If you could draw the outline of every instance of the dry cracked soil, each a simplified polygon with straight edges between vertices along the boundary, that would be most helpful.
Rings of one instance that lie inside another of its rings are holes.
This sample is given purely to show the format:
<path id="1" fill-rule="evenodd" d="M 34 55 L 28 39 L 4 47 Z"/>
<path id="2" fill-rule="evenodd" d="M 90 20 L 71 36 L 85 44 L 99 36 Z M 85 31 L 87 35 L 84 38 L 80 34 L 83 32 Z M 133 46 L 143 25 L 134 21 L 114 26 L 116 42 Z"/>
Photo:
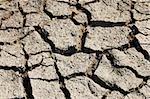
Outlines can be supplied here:
<path id="1" fill-rule="evenodd" d="M 150 99 L 150 20 L 150 0 L 0 0 L 0 99 Z"/>

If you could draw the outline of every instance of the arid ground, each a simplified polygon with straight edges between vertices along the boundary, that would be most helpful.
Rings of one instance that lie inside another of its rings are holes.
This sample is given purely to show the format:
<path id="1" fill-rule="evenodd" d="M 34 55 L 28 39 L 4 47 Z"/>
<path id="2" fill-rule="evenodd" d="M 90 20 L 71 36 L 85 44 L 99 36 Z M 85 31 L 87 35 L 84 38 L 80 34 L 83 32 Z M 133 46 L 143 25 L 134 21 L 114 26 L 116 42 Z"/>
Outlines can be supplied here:
<path id="1" fill-rule="evenodd" d="M 150 0 L 0 0 L 0 99 L 150 99 Z"/>

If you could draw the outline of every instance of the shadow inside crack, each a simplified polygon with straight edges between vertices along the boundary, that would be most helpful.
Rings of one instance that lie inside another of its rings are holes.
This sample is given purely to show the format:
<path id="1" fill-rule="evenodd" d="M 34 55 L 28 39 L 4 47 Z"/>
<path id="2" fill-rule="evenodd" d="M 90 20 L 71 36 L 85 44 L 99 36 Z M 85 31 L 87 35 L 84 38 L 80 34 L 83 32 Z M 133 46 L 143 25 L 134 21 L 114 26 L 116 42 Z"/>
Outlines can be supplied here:
<path id="1" fill-rule="evenodd" d="M 32 26 L 36 29 L 34 30 L 37 31 L 40 35 L 43 40 L 50 45 L 50 46 L 52 50 L 52 52 L 55 52 L 55 45 L 52 41 L 48 39 L 49 33 L 44 29 L 39 26 Z"/>
<path id="2" fill-rule="evenodd" d="M 37 31 L 38 32 L 43 40 L 49 44 L 51 48 L 53 53 L 62 54 L 60 55 L 70 56 L 76 53 L 81 52 L 89 54 L 92 53 L 98 52 L 100 51 L 96 51 L 89 48 L 85 48 L 84 46 L 85 42 L 85 38 L 86 38 L 88 32 L 85 32 L 82 38 L 82 48 L 79 52 L 75 47 L 76 46 L 70 46 L 66 49 L 64 49 L 66 50 L 55 47 L 55 45 L 52 40 L 48 39 L 48 37 L 49 33 L 43 28 L 42 28 L 39 26 L 34 26 L 36 32 Z"/>
<path id="3" fill-rule="evenodd" d="M 130 27 L 131 31 L 128 36 L 130 47 L 134 47 L 137 51 L 143 54 L 144 58 L 148 60 L 149 62 L 150 60 L 150 56 L 148 52 L 144 49 L 142 47 L 139 41 L 135 36 L 135 35 L 140 34 L 138 33 L 145 35 L 143 36 L 147 36 L 147 34 L 145 34 L 139 31 L 139 29 L 134 25 Z"/>
<path id="4" fill-rule="evenodd" d="M 136 37 L 131 41 L 129 41 L 130 46 L 135 48 L 138 52 L 142 53 L 145 59 L 149 61 L 150 61 L 150 56 L 148 52 L 144 49 L 142 48 L 140 44 L 138 39 Z"/>
<path id="5" fill-rule="evenodd" d="M 60 72 L 56 62 L 54 62 L 54 66 L 57 74 L 59 78 L 59 79 L 60 88 L 64 94 L 66 99 L 71 99 L 71 95 L 68 89 L 66 88 L 65 79 Z M 57 61 L 57 60 L 56 59 L 56 61 Z"/>
<path id="6" fill-rule="evenodd" d="M 122 66 L 116 65 L 115 64 L 115 68 L 124 68 L 128 69 L 134 73 L 137 78 L 139 78 L 143 79 L 143 81 L 147 82 L 147 81 L 150 77 L 150 76 L 143 76 L 139 74 L 136 70 L 129 66 L 124 66 L 120 65 Z"/>
<path id="7" fill-rule="evenodd" d="M 79 73 L 75 73 L 68 75 L 65 77 L 64 78 L 68 80 L 72 78 L 74 78 L 78 76 L 86 76 L 84 72 L 77 72 Z"/>
<path id="8" fill-rule="evenodd" d="M 121 26 L 125 26 L 126 24 L 126 22 L 117 22 L 103 21 L 91 21 L 89 25 L 92 27 L 99 27 L 97 26 L 104 27 L 110 27 Z"/>
<path id="9" fill-rule="evenodd" d="M 79 22 L 72 17 L 69 19 L 76 25 L 80 25 L 83 24 Z"/>
<path id="10" fill-rule="evenodd" d="M 148 52 L 144 49 L 142 47 L 139 41 L 135 36 L 140 33 L 141 34 L 145 35 L 146 36 L 148 35 L 146 34 L 145 34 L 139 31 L 139 29 L 134 25 L 130 27 L 131 31 L 128 36 L 129 37 L 127 37 L 129 41 L 128 48 L 134 47 L 137 51 L 143 54 L 144 58 L 148 60 L 149 62 L 150 60 L 150 56 Z M 126 45 L 127 47 L 127 44 Z"/>
<path id="11" fill-rule="evenodd" d="M 73 6 L 76 7 L 77 10 L 82 12 L 86 14 L 88 23 L 89 25 L 91 18 L 92 20 L 92 15 L 90 11 L 82 6 L 77 0 L 77 3 L 75 4 L 71 4 L 70 2 L 62 1 L 57 1 L 61 3 L 65 3 L 69 5 L 69 6 Z M 72 17 L 71 19 L 75 25 L 79 25 L 82 24 L 77 21 Z M 92 3 L 92 2 L 91 1 L 91 3 Z"/>
<path id="12" fill-rule="evenodd" d="M 39 80 L 43 81 L 50 82 L 58 81 L 57 77 L 56 79 L 49 79 L 37 78 L 31 78 L 29 79 L 35 80 Z"/>
<path id="13" fill-rule="evenodd" d="M 32 88 L 29 76 L 27 75 L 23 77 L 23 81 L 24 91 L 25 89 L 27 99 L 34 99 L 34 96 L 32 94 Z"/>
<path id="14" fill-rule="evenodd" d="M 81 39 L 81 50 L 83 50 L 86 42 L 86 38 L 88 33 L 90 32 L 86 31 L 82 33 L 84 34 L 83 35 Z"/>
<path id="15" fill-rule="evenodd" d="M 127 39 L 128 37 L 129 43 L 127 44 L 125 44 L 118 48 L 118 50 L 126 50 L 130 48 L 135 48 L 138 52 L 142 53 L 145 59 L 149 61 L 150 61 L 150 56 L 148 52 L 144 49 L 142 47 L 139 41 L 136 37 L 137 34 L 141 34 L 145 36 L 149 35 L 147 34 L 145 34 L 139 31 L 139 29 L 134 25 L 128 28 L 132 29 L 131 30 L 130 34 L 129 32 Z"/>
<path id="16" fill-rule="evenodd" d="M 12 71 L 22 73 L 23 72 L 23 68 L 14 66 L 8 67 L 10 66 L 0 66 L 0 69 L 7 70 L 14 70 Z"/>
<path id="17" fill-rule="evenodd" d="M 67 19 L 71 17 L 71 15 L 64 15 L 56 16 L 55 14 L 55 16 L 50 12 L 48 10 L 44 9 L 43 11 L 44 11 L 46 15 L 48 15 L 51 20 L 54 18 L 61 19 Z"/>
<path id="18" fill-rule="evenodd" d="M 75 6 L 77 10 L 79 10 L 84 13 L 86 14 L 88 23 L 89 24 L 92 18 L 92 16 L 91 12 L 86 9 L 87 8 L 82 7 L 80 3 L 77 3 Z"/>
<path id="19" fill-rule="evenodd" d="M 89 54 L 92 53 L 99 53 L 101 51 L 90 49 L 92 48 L 83 47 L 81 52 Z"/>
<path id="20" fill-rule="evenodd" d="M 108 84 L 104 81 L 100 79 L 97 75 L 93 75 L 88 77 L 91 78 L 94 82 L 98 84 L 102 87 L 108 89 L 112 91 L 118 91 L 124 95 L 126 95 L 130 92 L 124 90 L 115 84 L 108 83 Z"/>
<path id="21" fill-rule="evenodd" d="M 66 49 L 68 50 L 65 50 L 57 48 L 55 49 L 54 53 L 58 53 L 62 55 L 69 56 L 73 55 L 73 54 L 77 53 L 77 48 L 76 50 L 75 46 L 70 46 Z"/>
<path id="22" fill-rule="evenodd" d="M 24 97 L 15 97 L 13 98 L 8 98 L 11 99 L 27 99 Z"/>
<path id="23" fill-rule="evenodd" d="M 23 48 L 22 49 L 22 50 L 24 54 L 24 58 L 26 59 L 25 62 L 24 67 L 25 65 L 25 69 L 22 74 L 22 82 L 24 87 L 24 91 L 25 89 L 27 99 L 34 99 L 34 96 L 33 95 L 31 82 L 28 74 L 28 70 L 30 67 L 28 65 L 28 61 L 30 56 L 29 55 L 26 51 L 25 48 L 25 44 L 22 43 Z"/>
<path id="24" fill-rule="evenodd" d="M 0 42 L 0 46 L 1 44 L 3 47 L 4 43 L 5 42 Z"/>
<path id="25" fill-rule="evenodd" d="M 77 50 L 75 47 L 76 46 L 71 46 L 67 48 L 69 49 L 65 50 L 61 49 L 55 47 L 55 45 L 52 40 L 48 39 L 48 37 L 49 33 L 44 29 L 39 26 L 34 26 L 35 30 L 39 33 L 42 39 L 49 44 L 51 48 L 53 53 L 56 53 L 67 56 L 70 56 L 78 51 Z"/>
<path id="26" fill-rule="evenodd" d="M 147 82 L 147 81 L 150 77 L 150 76 L 143 76 L 138 73 L 135 69 L 129 66 L 124 66 L 116 64 L 116 60 L 114 56 L 112 55 L 114 54 L 112 54 L 108 52 L 107 52 L 106 56 L 107 58 L 110 62 L 113 67 L 118 68 L 125 68 L 129 70 L 133 73 L 134 73 L 134 75 L 138 78 L 143 79 L 143 81 Z"/>
<path id="27" fill-rule="evenodd" d="M 60 88 L 64 94 L 66 99 L 71 99 L 71 95 L 69 91 L 66 87 L 60 87 Z"/>
<path id="28" fill-rule="evenodd" d="M 94 0 L 92 1 L 86 2 L 82 5 L 88 5 L 94 3 L 101 1 L 99 0 Z"/>

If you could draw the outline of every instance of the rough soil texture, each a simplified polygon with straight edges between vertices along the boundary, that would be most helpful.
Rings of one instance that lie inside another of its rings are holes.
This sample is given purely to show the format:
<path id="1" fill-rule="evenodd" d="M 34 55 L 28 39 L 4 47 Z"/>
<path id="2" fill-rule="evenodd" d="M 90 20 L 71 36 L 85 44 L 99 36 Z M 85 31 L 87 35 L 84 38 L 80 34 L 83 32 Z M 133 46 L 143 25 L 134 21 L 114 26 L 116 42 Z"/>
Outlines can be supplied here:
<path id="1" fill-rule="evenodd" d="M 0 0 L 0 99 L 150 99 L 150 20 L 150 0 Z"/>

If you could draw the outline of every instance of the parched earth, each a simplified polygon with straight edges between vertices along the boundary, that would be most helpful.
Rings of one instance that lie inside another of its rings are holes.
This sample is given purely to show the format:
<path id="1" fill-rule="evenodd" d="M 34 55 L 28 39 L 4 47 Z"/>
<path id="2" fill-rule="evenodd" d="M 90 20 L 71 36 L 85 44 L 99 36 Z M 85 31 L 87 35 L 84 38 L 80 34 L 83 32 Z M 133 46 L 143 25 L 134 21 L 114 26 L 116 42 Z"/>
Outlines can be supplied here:
<path id="1" fill-rule="evenodd" d="M 150 99 L 150 24 L 150 0 L 0 0 L 0 99 Z"/>

